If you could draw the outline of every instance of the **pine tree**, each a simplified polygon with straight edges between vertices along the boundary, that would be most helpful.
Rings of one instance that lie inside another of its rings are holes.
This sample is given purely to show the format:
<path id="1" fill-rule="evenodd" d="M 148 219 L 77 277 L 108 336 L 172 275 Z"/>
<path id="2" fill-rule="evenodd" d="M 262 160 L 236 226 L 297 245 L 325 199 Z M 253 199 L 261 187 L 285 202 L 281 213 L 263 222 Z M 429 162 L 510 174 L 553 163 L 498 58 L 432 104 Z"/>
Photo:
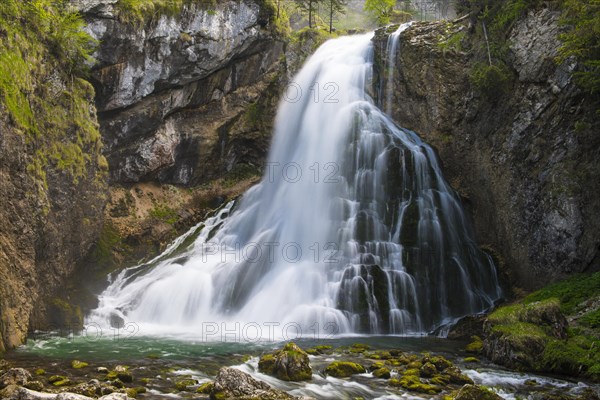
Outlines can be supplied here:
<path id="1" fill-rule="evenodd" d="M 308 14 L 309 29 L 313 27 L 313 17 L 316 13 L 318 4 L 323 0 L 294 0 L 301 12 Z"/>
<path id="2" fill-rule="evenodd" d="M 345 13 L 345 9 L 347 5 L 348 0 L 327 0 L 328 4 L 329 20 L 329 33 L 332 33 L 333 29 L 333 21 L 336 15 Z"/>

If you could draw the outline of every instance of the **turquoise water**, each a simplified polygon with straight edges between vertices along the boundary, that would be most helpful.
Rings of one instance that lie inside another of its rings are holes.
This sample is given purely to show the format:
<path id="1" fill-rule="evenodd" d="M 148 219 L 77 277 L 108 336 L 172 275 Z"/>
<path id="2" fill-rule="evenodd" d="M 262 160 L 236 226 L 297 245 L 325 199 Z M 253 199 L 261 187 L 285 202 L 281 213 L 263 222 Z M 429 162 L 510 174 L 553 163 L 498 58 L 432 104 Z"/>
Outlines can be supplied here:
<path id="1" fill-rule="evenodd" d="M 349 399 L 360 397 L 367 399 L 438 399 L 442 395 L 422 395 L 390 387 L 385 380 L 377 379 L 369 373 L 356 375 L 348 379 L 340 379 L 324 376 L 321 372 L 329 362 L 336 360 L 353 360 L 367 365 L 371 363 L 357 355 L 336 353 L 320 356 L 311 356 L 310 360 L 313 371 L 313 379 L 309 382 L 284 382 L 258 372 L 258 360 L 260 355 L 283 346 L 283 342 L 243 343 L 231 341 L 208 342 L 170 337 L 146 337 L 124 332 L 112 332 L 101 337 L 75 336 L 60 337 L 55 335 L 39 334 L 15 351 L 7 354 L 7 358 L 20 366 L 31 369 L 45 368 L 48 376 L 56 374 L 73 375 L 83 381 L 93 378 L 103 379 L 95 370 L 99 366 L 111 368 L 119 364 L 130 366 L 138 385 L 142 377 L 150 381 L 145 385 L 149 391 L 138 398 L 158 399 L 177 398 L 194 398 L 194 393 L 174 392 L 173 388 L 174 382 L 183 377 L 195 379 L 199 384 L 213 379 L 222 366 L 233 366 L 277 388 L 298 396 L 310 396 L 317 399 Z M 505 399 L 533 399 L 541 393 L 580 393 L 588 384 L 543 376 L 507 371 L 484 360 L 477 364 L 467 364 L 462 360 L 469 355 L 462 350 L 466 343 L 429 337 L 359 336 L 317 339 L 304 338 L 295 341 L 304 349 L 320 345 L 330 345 L 337 348 L 362 342 L 377 350 L 398 349 L 408 353 L 431 353 L 444 355 L 462 369 L 476 383 L 491 387 Z M 75 359 L 90 363 L 89 369 L 73 370 L 69 363 Z M 535 386 L 525 383 L 530 380 L 535 380 Z M 597 385 L 592 387 L 595 391 L 600 391 Z"/>

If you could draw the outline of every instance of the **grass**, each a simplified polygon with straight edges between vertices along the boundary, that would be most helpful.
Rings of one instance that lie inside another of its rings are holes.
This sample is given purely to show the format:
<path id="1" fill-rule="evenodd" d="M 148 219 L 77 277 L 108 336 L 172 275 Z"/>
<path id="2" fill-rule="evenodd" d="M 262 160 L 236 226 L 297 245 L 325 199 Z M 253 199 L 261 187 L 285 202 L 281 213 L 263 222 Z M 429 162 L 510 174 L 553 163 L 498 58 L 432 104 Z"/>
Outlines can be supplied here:
<path id="1" fill-rule="evenodd" d="M 560 307 L 562 312 L 567 315 L 572 315 L 577 312 L 579 305 L 588 299 L 600 294 L 600 272 L 592 274 L 578 274 L 560 282 L 555 283 L 531 294 L 524 299 L 525 304 L 548 299 L 555 298 L 560 301 Z"/>

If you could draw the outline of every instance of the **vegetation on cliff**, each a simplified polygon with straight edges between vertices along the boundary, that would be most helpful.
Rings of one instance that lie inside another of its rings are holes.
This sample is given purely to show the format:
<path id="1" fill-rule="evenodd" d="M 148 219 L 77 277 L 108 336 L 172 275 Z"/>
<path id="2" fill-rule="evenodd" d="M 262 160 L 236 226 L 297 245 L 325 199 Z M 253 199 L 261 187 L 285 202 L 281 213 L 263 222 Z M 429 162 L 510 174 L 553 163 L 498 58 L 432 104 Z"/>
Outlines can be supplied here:
<path id="1" fill-rule="evenodd" d="M 527 296 L 520 302 L 499 308 L 489 316 L 486 328 L 487 336 L 484 342 L 484 352 L 494 361 L 512 368 L 527 370 L 549 372 L 585 377 L 596 381 L 600 380 L 600 354 L 597 350 L 600 345 L 599 320 L 600 310 L 598 306 L 600 287 L 600 272 L 593 274 L 581 274 L 548 286 Z"/>
<path id="2" fill-rule="evenodd" d="M 28 169 L 38 179 L 42 188 L 46 187 L 46 168 L 50 166 L 66 171 L 75 182 L 86 174 L 90 164 L 96 163 L 99 167 L 106 169 L 106 162 L 101 154 L 101 140 L 92 103 L 94 94 L 92 86 L 82 78 L 95 44 L 91 37 L 82 31 L 83 20 L 63 2 L 47 0 L 35 0 L 27 1 L 7 0 L 0 3 L 0 111 L 7 112 L 14 127 L 26 136 L 26 140 L 35 150 Z"/>
<path id="3" fill-rule="evenodd" d="M 510 72 L 506 65 L 509 45 L 508 36 L 515 23 L 530 11 L 542 7 L 547 7 L 562 12 L 561 21 L 565 32 L 559 36 L 562 43 L 556 62 L 562 63 L 572 56 L 580 63 L 578 69 L 574 74 L 578 84 L 597 100 L 600 87 L 600 4 L 595 0 L 569 0 L 563 1 L 517 0 L 498 1 L 490 0 L 461 0 L 458 5 L 458 13 L 471 13 L 472 22 L 476 24 L 476 32 L 481 44 L 478 56 L 482 63 L 475 65 L 472 76 L 474 84 L 484 91 L 494 92 L 498 87 L 504 87 L 510 79 Z"/>

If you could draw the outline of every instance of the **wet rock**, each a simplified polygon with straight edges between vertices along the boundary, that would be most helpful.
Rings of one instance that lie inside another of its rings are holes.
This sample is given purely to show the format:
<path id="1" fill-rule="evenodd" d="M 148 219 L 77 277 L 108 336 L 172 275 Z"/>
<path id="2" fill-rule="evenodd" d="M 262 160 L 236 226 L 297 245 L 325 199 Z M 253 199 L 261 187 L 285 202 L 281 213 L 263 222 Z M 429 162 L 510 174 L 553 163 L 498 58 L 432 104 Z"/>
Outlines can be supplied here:
<path id="1" fill-rule="evenodd" d="M 214 383 L 212 382 L 207 382 L 202 384 L 197 388 L 196 393 L 206 394 L 210 394 L 213 390 L 214 386 Z"/>
<path id="2" fill-rule="evenodd" d="M 453 326 L 450 329 L 447 336 L 448 339 L 457 340 L 467 340 L 474 336 L 483 337 L 483 328 L 486 317 L 483 315 L 470 315 L 462 318 Z"/>
<path id="3" fill-rule="evenodd" d="M 454 400 L 501 400 L 502 398 L 491 390 L 481 386 L 471 385 L 473 384 L 467 384 L 462 387 L 454 398 Z"/>
<path id="4" fill-rule="evenodd" d="M 461 385 L 468 384 L 473 384 L 472 379 L 462 373 L 462 371 L 457 367 L 453 366 L 446 369 L 443 374 L 447 378 L 450 383 L 455 384 Z"/>
<path id="5" fill-rule="evenodd" d="M 191 391 L 190 387 L 196 385 L 197 381 L 193 379 L 182 379 L 175 382 L 175 388 L 179 391 Z"/>
<path id="6" fill-rule="evenodd" d="M 44 388 L 44 386 L 42 382 L 35 380 L 34 381 L 30 381 L 28 382 L 24 385 L 22 385 L 28 389 L 30 389 L 36 391 L 42 391 Z"/>
<path id="7" fill-rule="evenodd" d="M 478 354 L 482 352 L 483 350 L 483 340 L 478 336 L 474 336 L 472 337 L 471 338 L 471 342 L 466 346 L 465 350 L 468 352 Z"/>
<path id="8" fill-rule="evenodd" d="M 133 382 L 133 374 L 130 372 L 128 367 L 120 365 L 117 365 L 114 369 L 110 374 L 106 376 L 108 377 L 113 376 L 113 375 L 121 381 L 126 383 L 130 383 Z"/>
<path id="9" fill-rule="evenodd" d="M 218 373 L 215 380 L 213 389 L 210 395 L 212 399 L 244 399 L 248 400 L 253 399 L 269 400 L 282 399 L 293 399 L 296 398 L 284 392 L 272 388 L 267 384 L 253 378 L 249 375 L 241 371 L 231 368 L 221 368 Z"/>
<path id="10" fill-rule="evenodd" d="M 22 368 L 13 368 L 4 373 L 0 378 L 0 390 L 10 385 L 18 385 L 22 386 L 26 384 L 32 377 L 30 373 L 26 370 Z"/>
<path id="11" fill-rule="evenodd" d="M 290 341 L 284 348 L 273 353 L 262 356 L 259 361 L 259 371 L 286 381 L 302 381 L 312 379 L 312 369 L 309 361 L 308 354 L 295 344 Z"/>
<path id="12" fill-rule="evenodd" d="M 383 379 L 389 379 L 391 376 L 391 372 L 388 368 L 384 367 L 377 369 L 372 372 L 374 377 L 376 378 Z"/>
<path id="13" fill-rule="evenodd" d="M 437 372 L 437 370 L 435 366 L 431 363 L 430 362 L 426 362 L 421 366 L 420 371 L 420 375 L 424 377 L 430 377 L 434 376 Z"/>
<path id="14" fill-rule="evenodd" d="M 87 367 L 89 364 L 85 362 L 77 360 L 73 360 L 71 363 L 71 367 L 75 369 L 81 369 Z"/>
<path id="15" fill-rule="evenodd" d="M 326 375 L 329 375 L 334 377 L 341 378 L 349 377 L 353 375 L 358 374 L 365 373 L 366 369 L 361 365 L 357 363 L 344 361 L 336 361 L 331 363 L 326 367 L 324 371 Z"/>

